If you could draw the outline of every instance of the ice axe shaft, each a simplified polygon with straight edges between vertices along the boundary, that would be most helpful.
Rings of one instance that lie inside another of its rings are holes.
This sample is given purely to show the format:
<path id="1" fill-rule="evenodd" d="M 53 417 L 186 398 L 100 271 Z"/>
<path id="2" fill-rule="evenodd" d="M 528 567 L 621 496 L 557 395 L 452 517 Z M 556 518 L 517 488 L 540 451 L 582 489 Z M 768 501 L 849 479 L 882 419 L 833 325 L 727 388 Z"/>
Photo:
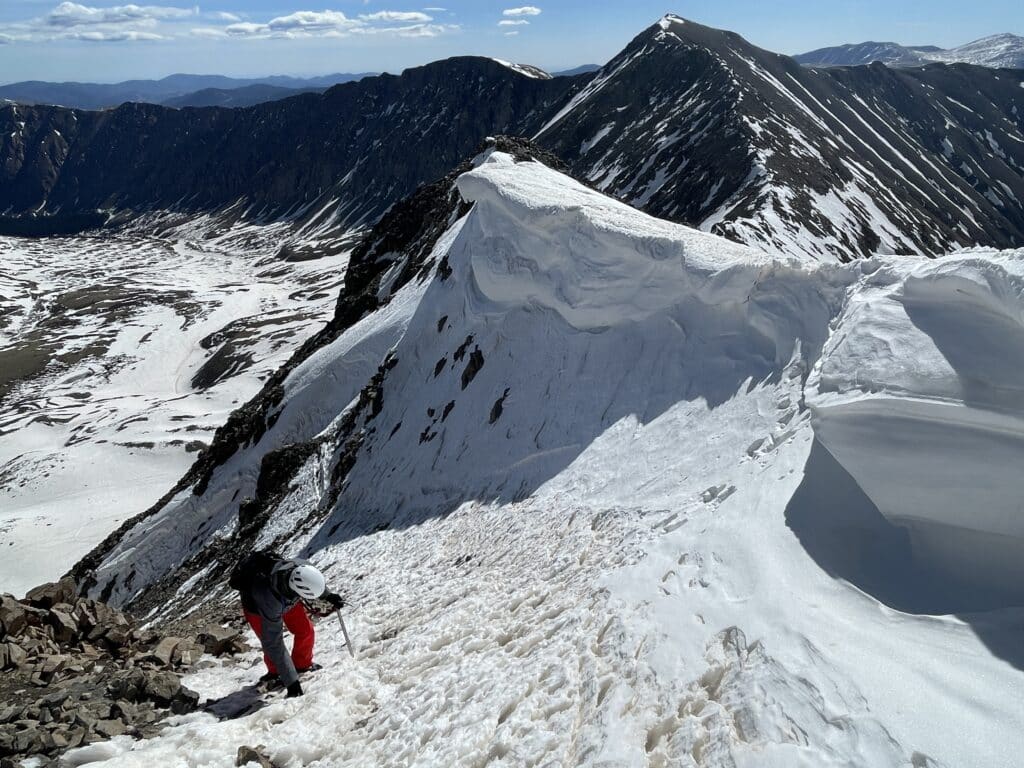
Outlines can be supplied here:
<path id="1" fill-rule="evenodd" d="M 352 658 L 355 658 L 354 650 L 345 624 L 339 607 L 336 611 L 345 641 L 346 646 Z"/>

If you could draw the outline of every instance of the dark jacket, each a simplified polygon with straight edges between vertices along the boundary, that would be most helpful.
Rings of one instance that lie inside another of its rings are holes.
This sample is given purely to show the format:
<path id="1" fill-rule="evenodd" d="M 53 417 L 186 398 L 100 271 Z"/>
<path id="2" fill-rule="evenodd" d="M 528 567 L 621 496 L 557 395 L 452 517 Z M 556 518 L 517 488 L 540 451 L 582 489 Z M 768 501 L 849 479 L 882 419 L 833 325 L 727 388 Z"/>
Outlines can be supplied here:
<path id="1" fill-rule="evenodd" d="M 261 642 L 264 653 L 270 658 L 278 672 L 279 679 L 287 686 L 298 680 L 298 675 L 284 640 L 284 628 L 283 615 L 298 603 L 299 599 L 287 586 L 289 572 L 302 561 L 290 560 L 282 560 L 275 565 L 270 574 L 260 574 L 254 578 L 249 589 L 241 593 L 244 610 L 259 616 L 261 620 Z"/>

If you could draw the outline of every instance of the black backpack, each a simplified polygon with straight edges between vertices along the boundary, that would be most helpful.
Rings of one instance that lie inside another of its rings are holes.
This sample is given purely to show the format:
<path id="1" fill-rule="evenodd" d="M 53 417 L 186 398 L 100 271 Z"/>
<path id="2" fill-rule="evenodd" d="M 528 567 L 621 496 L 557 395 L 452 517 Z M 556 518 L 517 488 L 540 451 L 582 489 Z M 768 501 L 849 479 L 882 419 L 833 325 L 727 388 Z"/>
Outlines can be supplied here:
<path id="1" fill-rule="evenodd" d="M 284 559 L 273 550 L 256 550 L 240 559 L 231 572 L 229 579 L 229 585 L 234 589 L 244 593 L 248 592 L 258 579 L 269 577 L 274 566 Z"/>

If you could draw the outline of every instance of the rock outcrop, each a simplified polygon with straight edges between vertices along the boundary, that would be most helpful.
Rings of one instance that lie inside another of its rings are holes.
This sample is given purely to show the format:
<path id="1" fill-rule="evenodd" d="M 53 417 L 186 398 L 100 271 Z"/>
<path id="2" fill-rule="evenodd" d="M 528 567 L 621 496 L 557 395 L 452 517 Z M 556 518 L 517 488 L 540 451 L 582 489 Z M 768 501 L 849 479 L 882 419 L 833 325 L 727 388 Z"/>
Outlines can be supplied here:
<path id="1" fill-rule="evenodd" d="M 182 714 L 198 708 L 199 696 L 181 683 L 181 673 L 199 664 L 204 654 L 220 656 L 240 652 L 247 647 L 238 631 L 216 626 L 204 628 L 192 637 L 165 636 L 137 627 L 129 616 L 99 601 L 78 597 L 75 581 L 66 579 L 30 590 L 23 601 L 7 594 L 0 595 L 0 759 L 10 761 L 32 755 L 54 757 L 68 749 L 124 735 L 139 737 L 153 733 L 156 723 L 168 714 Z"/>

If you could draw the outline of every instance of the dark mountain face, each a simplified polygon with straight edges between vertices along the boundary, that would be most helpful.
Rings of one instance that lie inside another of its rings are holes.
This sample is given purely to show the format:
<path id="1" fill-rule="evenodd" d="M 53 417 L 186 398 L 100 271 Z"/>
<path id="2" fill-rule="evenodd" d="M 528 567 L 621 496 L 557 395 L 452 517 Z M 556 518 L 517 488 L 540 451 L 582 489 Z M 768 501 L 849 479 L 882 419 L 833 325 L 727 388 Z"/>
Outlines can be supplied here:
<path id="1" fill-rule="evenodd" d="M 941 253 L 956 245 L 983 244 L 1006 247 L 1024 244 L 1024 94 L 1022 73 L 961 65 L 895 70 L 879 65 L 852 69 L 810 70 L 785 57 L 756 48 L 738 36 L 669 17 L 640 35 L 601 71 L 535 138 L 564 159 L 578 177 L 651 213 L 795 255 L 842 259 L 880 252 Z"/>
<path id="2" fill-rule="evenodd" d="M 209 88 L 184 95 L 164 100 L 162 105 L 176 108 L 195 107 L 223 107 L 232 108 L 252 106 L 270 101 L 274 101 L 306 93 L 321 93 L 324 88 L 289 88 L 271 85 L 258 84 L 231 89 Z"/>
<path id="3" fill-rule="evenodd" d="M 334 87 L 322 95 L 307 94 L 246 109 L 175 109 L 130 103 L 108 112 L 83 112 L 51 107 L 0 107 L 1 209 L 9 215 L 103 209 L 203 211 L 222 209 L 240 202 L 250 216 L 276 217 L 294 213 L 322 198 L 340 227 L 373 222 L 390 204 L 454 165 L 488 133 L 527 131 L 581 82 L 573 78 L 543 79 L 527 77 L 489 59 L 459 58 L 409 70 L 399 77 L 386 75 Z"/>
<path id="4" fill-rule="evenodd" d="M 939 254 L 959 245 L 1024 245 L 1024 93 L 1022 73 L 962 65 L 893 69 L 882 66 L 830 69 L 805 69 L 793 59 L 756 48 L 738 36 L 668 16 L 644 32 L 596 74 L 547 80 L 488 59 L 460 58 L 334 87 L 322 95 L 308 94 L 244 109 L 182 109 L 130 104 L 104 114 L 15 106 L 0 107 L 0 211 L 10 216 L 89 213 L 99 209 L 132 213 L 149 210 L 218 211 L 249 218 L 298 217 L 307 225 L 342 229 L 371 224 L 394 202 L 453 165 L 484 137 L 497 133 L 528 135 L 563 159 L 578 178 L 653 214 L 798 257 L 843 260 L 882 252 Z"/>
<path id="5" fill-rule="evenodd" d="M 210 89 L 231 90 L 255 86 L 270 86 L 298 91 L 307 90 L 323 90 L 337 84 L 359 80 L 374 73 L 361 73 L 355 74 L 340 73 L 310 78 L 275 76 L 263 78 L 234 78 L 218 75 L 199 75 L 177 74 L 157 80 L 134 80 L 110 84 L 67 82 L 59 83 L 39 81 L 26 81 L 0 86 L 0 98 L 24 104 L 57 105 L 80 109 L 103 109 L 115 107 L 126 102 L 165 103 L 172 99 L 186 98 L 191 94 Z"/>

